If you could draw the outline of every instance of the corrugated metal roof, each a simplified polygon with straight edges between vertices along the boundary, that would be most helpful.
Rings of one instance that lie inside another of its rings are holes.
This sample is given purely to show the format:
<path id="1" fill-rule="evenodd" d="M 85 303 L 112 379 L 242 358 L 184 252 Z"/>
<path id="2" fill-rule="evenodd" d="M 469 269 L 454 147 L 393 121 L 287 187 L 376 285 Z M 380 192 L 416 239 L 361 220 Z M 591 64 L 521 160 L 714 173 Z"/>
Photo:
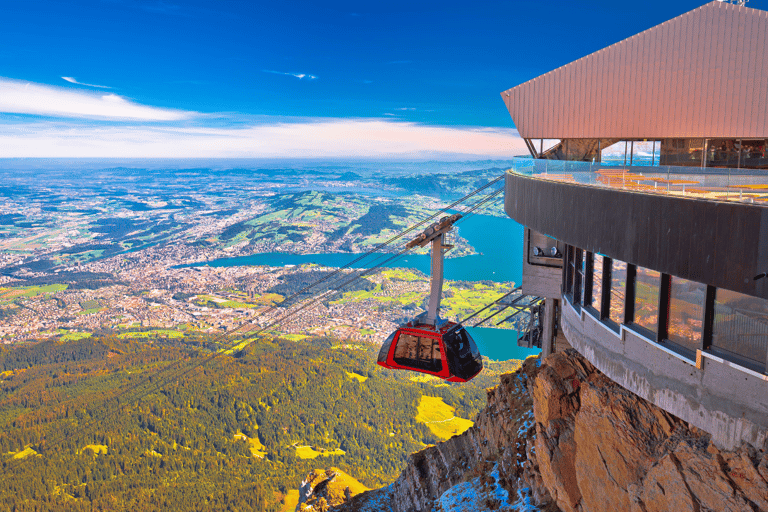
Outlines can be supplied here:
<path id="1" fill-rule="evenodd" d="M 624 139 L 681 138 L 768 138 L 768 12 L 722 2 L 716 0 L 691 11 L 501 93 L 519 132 L 524 138 L 620 138 Z"/>

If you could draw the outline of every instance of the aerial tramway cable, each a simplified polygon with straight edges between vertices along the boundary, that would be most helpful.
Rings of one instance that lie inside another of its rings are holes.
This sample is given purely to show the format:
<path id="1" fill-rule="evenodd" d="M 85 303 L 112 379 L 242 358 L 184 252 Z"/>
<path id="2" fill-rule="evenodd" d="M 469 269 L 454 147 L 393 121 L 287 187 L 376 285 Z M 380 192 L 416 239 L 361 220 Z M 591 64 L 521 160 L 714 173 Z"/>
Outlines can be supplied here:
<path id="1" fill-rule="evenodd" d="M 112 397 L 106 399 L 107 403 L 114 402 L 116 406 L 101 405 L 97 407 L 104 410 L 104 414 L 99 415 L 93 414 L 90 421 L 78 427 L 78 431 L 87 431 L 96 424 L 111 418 L 126 406 L 141 401 L 144 397 L 161 390 L 170 382 L 181 378 L 191 372 L 208 364 L 213 360 L 240 345 L 243 349 L 252 343 L 255 338 L 272 328 L 280 325 L 299 312 L 307 308 L 331 297 L 353 282 L 382 268 L 387 264 L 400 258 L 412 249 L 406 248 L 391 256 L 379 264 L 346 277 L 341 284 L 319 294 L 297 309 L 289 312 L 254 332 L 243 332 L 246 336 L 214 351 L 208 356 L 194 365 L 184 368 L 184 360 L 180 359 L 155 373 L 143 379 Z M 503 175 L 492 180 L 442 209 L 400 232 L 343 266 L 286 298 L 278 304 L 269 307 L 263 314 L 268 314 L 276 310 L 279 304 L 287 303 L 309 290 L 335 277 L 372 254 L 377 252 L 440 215 L 447 212 L 503 179 Z M 498 196 L 504 189 L 499 189 L 480 200 L 463 213 L 465 219 Z M 66 439 L 66 433 L 59 431 L 59 436 L 41 439 L 40 444 L 49 449 L 55 447 Z M 212 342 L 215 343 L 240 332 L 247 327 L 253 327 L 253 322 L 248 321 L 231 330 L 217 336 Z M 15 466 L 12 461 L 5 468 L 12 469 L 27 459 L 13 459 L 19 463 Z M 128 396 L 135 391 L 139 391 L 134 396 Z M 149 383 L 148 388 L 140 389 Z M 332 284 L 338 284 L 339 280 Z"/>
<path id="2" fill-rule="evenodd" d="M 294 315 L 320 301 L 331 297 L 349 284 L 381 268 L 388 263 L 401 257 L 411 249 L 404 249 L 380 264 L 347 277 L 343 282 L 293 311 L 288 313 L 255 332 L 251 332 L 243 339 L 236 340 L 227 346 L 220 348 L 198 363 L 190 367 L 182 368 L 183 359 L 174 363 L 123 391 L 110 399 L 116 402 L 117 407 L 105 407 L 105 414 L 94 417 L 86 425 L 82 425 L 79 430 L 88 430 L 97 423 L 109 419 L 124 406 L 141 401 L 145 397 L 164 388 L 170 382 L 183 377 L 189 373 L 208 364 L 214 359 L 239 345 L 288 320 Z M 499 181 L 500 177 L 477 189 L 461 199 L 398 234 L 329 275 L 305 287 L 280 303 L 289 301 L 322 282 L 337 275 L 343 270 L 415 229 L 429 220 L 459 204 Z M 469 215 L 498 195 L 502 190 L 497 190 L 478 202 L 465 213 Z M 245 322 L 236 328 L 220 335 L 215 339 L 214 343 L 240 331 L 246 327 L 252 326 L 252 322 Z M 41 440 L 50 449 L 64 441 L 64 436 L 57 438 Z M 139 391 L 136 395 L 126 397 L 132 392 L 138 390 L 149 382 L 149 387 Z M 272 306 L 267 312 L 275 311 L 276 307 Z M 241 347 L 248 347 L 252 340 Z M 20 465 L 24 459 L 17 459 Z"/>
<path id="3" fill-rule="evenodd" d="M 378 265 L 349 276 L 340 284 L 336 281 L 335 286 L 312 300 L 291 311 L 257 331 L 248 333 L 244 339 L 237 340 L 229 345 L 214 352 L 196 366 L 187 369 L 176 375 L 169 376 L 147 393 L 142 394 L 140 398 L 152 393 L 171 380 L 178 379 L 193 370 L 206 364 L 217 357 L 272 328 L 280 325 L 294 315 L 323 300 L 328 300 L 323 294 L 331 295 L 366 275 L 370 274 L 383 267 L 390 262 L 398 259 L 412 249 L 404 249 Z M 387 243 L 378 245 L 374 250 L 388 244 L 440 214 L 479 192 L 501 179 L 497 178 L 450 205 L 437 213 L 392 237 Z M 497 190 L 471 207 L 466 213 L 467 216 L 471 214 L 497 196 L 503 190 Z M 300 295 L 305 291 L 329 279 L 332 276 L 327 276 L 307 286 L 285 299 L 281 303 L 287 302 Z M 242 324 L 235 329 L 218 336 L 215 342 L 235 333 L 248 326 L 252 325 L 251 321 Z M 338 275 L 342 269 L 347 268 L 364 257 L 370 255 L 372 250 L 345 266 L 333 272 L 333 276 Z M 277 308 L 273 306 L 266 313 L 272 312 Z M 143 385 L 140 381 L 137 386 Z M 247 343 L 243 348 L 251 343 Z"/>

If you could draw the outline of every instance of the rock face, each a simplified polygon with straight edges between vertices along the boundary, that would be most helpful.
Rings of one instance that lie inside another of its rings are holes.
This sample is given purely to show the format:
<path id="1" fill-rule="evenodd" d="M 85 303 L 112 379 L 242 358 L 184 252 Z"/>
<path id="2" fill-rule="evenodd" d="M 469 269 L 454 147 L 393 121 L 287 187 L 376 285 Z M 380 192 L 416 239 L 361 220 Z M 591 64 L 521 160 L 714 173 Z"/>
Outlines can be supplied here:
<path id="1" fill-rule="evenodd" d="M 626 390 L 603 375 L 575 351 L 550 355 L 538 369 L 525 375 L 532 398 L 536 425 L 534 443 L 542 483 L 562 511 L 631 511 L 644 512 L 667 511 L 739 511 L 768 510 L 768 454 L 747 445 L 733 452 L 720 451 L 711 443 L 708 435 Z"/>
<path id="2" fill-rule="evenodd" d="M 488 407 L 478 415 L 475 426 L 459 436 L 414 454 L 400 477 L 391 486 L 359 495 L 333 511 L 405 511 L 490 510 L 530 510 L 574 512 L 768 511 L 768 448 L 745 445 L 734 451 L 720 451 L 710 441 L 710 436 L 630 392 L 607 378 L 574 350 L 549 355 L 544 361 L 528 360 L 519 372 L 502 376 L 498 387 L 488 390 Z M 476 495 L 493 496 L 463 508 L 446 503 L 446 496 L 468 494 L 466 486 L 477 486 Z M 482 488 L 496 485 L 518 501 L 499 497 L 500 492 L 481 494 Z"/>
<path id="3" fill-rule="evenodd" d="M 413 454 L 401 476 L 391 486 L 354 497 L 350 502 L 332 510 L 344 511 L 389 510 L 397 512 L 442 510 L 440 498 L 452 489 L 456 495 L 468 494 L 466 486 L 474 486 L 482 502 L 472 510 L 515 510 L 513 500 L 524 502 L 527 496 L 518 487 L 521 475 L 527 471 L 535 481 L 535 465 L 529 459 L 532 454 L 527 450 L 526 439 L 532 436 L 534 430 L 531 398 L 526 389 L 522 372 L 502 375 L 499 386 L 488 390 L 488 405 L 476 418 L 475 425 L 463 434 Z M 537 360 L 527 360 L 521 371 L 533 371 Z M 548 496 L 545 490 L 539 490 L 539 503 L 546 503 Z"/>

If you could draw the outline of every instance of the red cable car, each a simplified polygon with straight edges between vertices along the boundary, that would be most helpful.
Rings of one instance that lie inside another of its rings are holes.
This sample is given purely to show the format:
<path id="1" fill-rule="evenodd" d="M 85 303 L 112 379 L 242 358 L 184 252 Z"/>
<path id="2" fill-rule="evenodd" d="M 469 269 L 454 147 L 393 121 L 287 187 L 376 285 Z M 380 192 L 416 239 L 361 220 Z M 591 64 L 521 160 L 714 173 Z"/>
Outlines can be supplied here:
<path id="1" fill-rule="evenodd" d="M 483 369 L 482 358 L 473 339 L 462 325 L 447 321 L 440 328 L 426 324 L 416 324 L 409 322 L 390 335 L 384 343 L 378 357 L 378 364 L 386 368 L 410 370 L 435 376 L 451 382 L 468 382 Z"/>
<path id="2" fill-rule="evenodd" d="M 439 320 L 438 313 L 442 292 L 444 251 L 453 247 L 444 245 L 444 236 L 461 216 L 457 214 L 442 219 L 428 228 L 418 237 L 407 244 L 407 249 L 418 245 L 422 247 L 432 241 L 432 268 L 431 291 L 428 310 L 406 324 L 402 325 L 385 340 L 379 353 L 377 363 L 385 368 L 410 370 L 435 376 L 453 382 L 465 382 L 470 380 L 483 369 L 482 358 L 473 339 L 460 323 Z"/>

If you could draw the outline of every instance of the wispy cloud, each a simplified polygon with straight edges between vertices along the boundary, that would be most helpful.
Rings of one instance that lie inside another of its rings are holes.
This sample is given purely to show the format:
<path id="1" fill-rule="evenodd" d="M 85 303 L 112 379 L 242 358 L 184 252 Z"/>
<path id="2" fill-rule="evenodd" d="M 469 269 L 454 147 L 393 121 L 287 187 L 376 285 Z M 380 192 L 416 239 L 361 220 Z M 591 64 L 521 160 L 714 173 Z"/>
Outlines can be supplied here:
<path id="1" fill-rule="evenodd" d="M 525 144 L 514 129 L 432 126 L 381 119 L 323 119 L 279 120 L 238 128 L 180 127 L 152 125 L 134 125 L 98 126 L 85 122 L 0 122 L 0 143 L 4 157 L 136 157 L 159 158 L 225 158 L 229 157 L 252 158 L 450 158 L 454 157 L 505 158 L 526 153 Z"/>
<path id="2" fill-rule="evenodd" d="M 26 114 L 53 117 L 137 121 L 177 121 L 196 117 L 198 113 L 141 105 L 114 93 L 104 94 L 87 91 L 73 90 L 68 88 L 44 85 L 0 77 L 0 112 L 20 114 Z"/>
<path id="3" fill-rule="evenodd" d="M 79 85 L 91 87 L 107 89 L 111 89 L 112 87 L 100 85 L 84 83 L 78 81 L 73 77 L 66 77 L 62 76 L 61 78 L 66 81 L 74 84 Z"/>
<path id="4" fill-rule="evenodd" d="M 402 112 L 434 112 L 434 110 L 432 109 L 425 109 L 413 107 L 396 107 L 398 108 L 394 108 L 394 110 Z"/>
<path id="5" fill-rule="evenodd" d="M 268 158 L 448 158 L 452 155 L 503 158 L 525 153 L 525 146 L 516 131 L 511 129 L 434 126 L 392 119 L 397 116 L 390 111 L 380 118 L 317 118 L 259 117 L 229 112 L 208 114 L 143 105 L 115 94 L 45 85 L 0 77 L 0 145 L 3 157 L 85 157 L 220 158 L 235 157 Z M 308 75 L 279 72 L 304 79 Z M 402 106 L 396 113 L 412 108 Z"/>
<path id="6" fill-rule="evenodd" d="M 266 70 L 266 69 L 262 72 L 281 75 L 291 76 L 300 79 L 314 80 L 318 78 L 317 76 L 309 74 L 303 73 L 281 72 L 282 71 Z"/>

